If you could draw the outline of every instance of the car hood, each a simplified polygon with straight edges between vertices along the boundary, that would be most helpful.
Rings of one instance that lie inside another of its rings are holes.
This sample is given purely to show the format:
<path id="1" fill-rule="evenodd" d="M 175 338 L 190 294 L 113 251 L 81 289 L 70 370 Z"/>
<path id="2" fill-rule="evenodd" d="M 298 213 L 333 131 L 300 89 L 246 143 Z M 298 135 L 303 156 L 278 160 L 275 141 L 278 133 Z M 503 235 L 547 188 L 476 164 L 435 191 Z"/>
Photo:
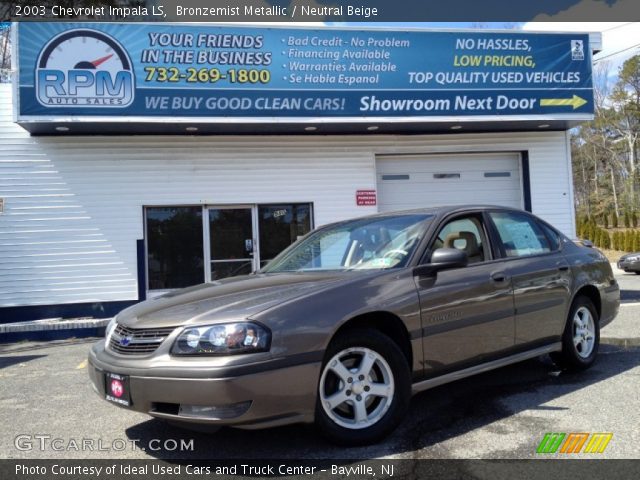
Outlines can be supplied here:
<path id="1" fill-rule="evenodd" d="M 117 317 L 118 322 L 132 328 L 158 328 L 192 324 L 211 323 L 245 319 L 284 302 L 316 292 L 352 277 L 346 272 L 316 273 L 304 273 L 260 274 L 232 278 L 178 290 L 137 304 L 121 312 Z"/>

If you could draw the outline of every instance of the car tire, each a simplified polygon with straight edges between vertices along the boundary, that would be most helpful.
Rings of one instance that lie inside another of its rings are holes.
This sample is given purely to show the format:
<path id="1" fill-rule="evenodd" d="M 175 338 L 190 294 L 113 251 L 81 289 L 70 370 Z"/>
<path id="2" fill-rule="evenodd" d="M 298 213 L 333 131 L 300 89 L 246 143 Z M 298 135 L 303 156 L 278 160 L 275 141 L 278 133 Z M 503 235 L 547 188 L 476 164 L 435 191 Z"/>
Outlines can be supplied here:
<path id="1" fill-rule="evenodd" d="M 599 346 L 600 339 L 599 316 L 593 303 L 587 296 L 579 296 L 573 301 L 562 338 L 562 350 L 551 354 L 552 359 L 556 365 L 567 370 L 578 371 L 587 369 L 595 362 Z"/>
<path id="2" fill-rule="evenodd" d="M 640 275 L 640 271 L 636 271 L 634 272 L 636 275 Z"/>
<path id="3" fill-rule="evenodd" d="M 315 416 L 316 424 L 323 435 L 332 442 L 344 446 L 366 445 L 377 442 L 389 434 L 401 423 L 409 406 L 411 394 L 411 376 L 407 359 L 398 346 L 392 339 L 378 331 L 366 329 L 353 329 L 342 333 L 331 342 L 326 352 L 318 385 L 318 393 Z"/>

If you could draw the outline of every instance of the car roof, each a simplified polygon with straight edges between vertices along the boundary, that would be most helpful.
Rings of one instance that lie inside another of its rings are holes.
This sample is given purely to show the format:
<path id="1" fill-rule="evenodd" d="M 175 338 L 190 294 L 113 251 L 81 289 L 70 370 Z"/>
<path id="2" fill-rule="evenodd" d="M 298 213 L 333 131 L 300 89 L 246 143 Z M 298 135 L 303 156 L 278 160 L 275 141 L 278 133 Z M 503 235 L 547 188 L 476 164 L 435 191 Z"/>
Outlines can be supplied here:
<path id="1" fill-rule="evenodd" d="M 459 204 L 461 205 L 446 205 L 413 209 L 384 212 L 350 218 L 323 225 L 320 229 L 334 226 L 356 220 L 391 217 L 406 215 L 427 215 L 441 218 L 449 214 L 454 213 L 470 211 L 497 210 L 504 210 L 516 212 L 531 213 L 526 211 L 519 209 L 497 205 Z"/>
<path id="2" fill-rule="evenodd" d="M 411 214 L 427 214 L 437 216 L 447 215 L 447 214 L 456 212 L 486 210 L 504 210 L 528 213 L 523 210 L 514 208 L 497 205 L 491 205 L 485 204 L 481 205 L 473 204 L 463 204 L 459 205 L 446 205 L 413 209 L 394 211 L 377 213 L 363 217 L 361 218 L 391 216 Z"/>

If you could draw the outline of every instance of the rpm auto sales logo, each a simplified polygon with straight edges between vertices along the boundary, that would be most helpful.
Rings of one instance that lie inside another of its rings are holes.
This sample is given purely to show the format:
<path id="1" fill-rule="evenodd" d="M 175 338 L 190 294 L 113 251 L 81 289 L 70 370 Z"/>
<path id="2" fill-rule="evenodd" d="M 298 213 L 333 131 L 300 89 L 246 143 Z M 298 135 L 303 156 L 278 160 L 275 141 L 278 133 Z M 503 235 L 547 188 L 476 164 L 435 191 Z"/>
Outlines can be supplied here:
<path id="1" fill-rule="evenodd" d="M 43 48 L 37 61 L 36 76 L 36 94 L 38 102 L 45 107 L 96 107 L 119 108 L 129 106 L 134 100 L 134 77 L 131 60 L 123 47 L 113 38 L 101 32 L 87 29 L 78 29 L 65 32 L 55 37 Z"/>

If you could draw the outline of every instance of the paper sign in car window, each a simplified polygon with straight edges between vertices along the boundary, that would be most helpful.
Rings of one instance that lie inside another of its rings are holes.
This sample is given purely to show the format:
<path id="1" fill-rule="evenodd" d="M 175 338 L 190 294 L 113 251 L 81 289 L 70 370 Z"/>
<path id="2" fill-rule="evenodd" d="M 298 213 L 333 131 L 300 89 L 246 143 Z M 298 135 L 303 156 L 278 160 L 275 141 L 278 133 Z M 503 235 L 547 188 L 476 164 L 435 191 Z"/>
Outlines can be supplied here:
<path id="1" fill-rule="evenodd" d="M 511 237 L 512 242 L 516 250 L 521 254 L 530 254 L 540 252 L 543 250 L 542 246 L 531 226 L 528 222 L 510 222 L 503 225 Z"/>

